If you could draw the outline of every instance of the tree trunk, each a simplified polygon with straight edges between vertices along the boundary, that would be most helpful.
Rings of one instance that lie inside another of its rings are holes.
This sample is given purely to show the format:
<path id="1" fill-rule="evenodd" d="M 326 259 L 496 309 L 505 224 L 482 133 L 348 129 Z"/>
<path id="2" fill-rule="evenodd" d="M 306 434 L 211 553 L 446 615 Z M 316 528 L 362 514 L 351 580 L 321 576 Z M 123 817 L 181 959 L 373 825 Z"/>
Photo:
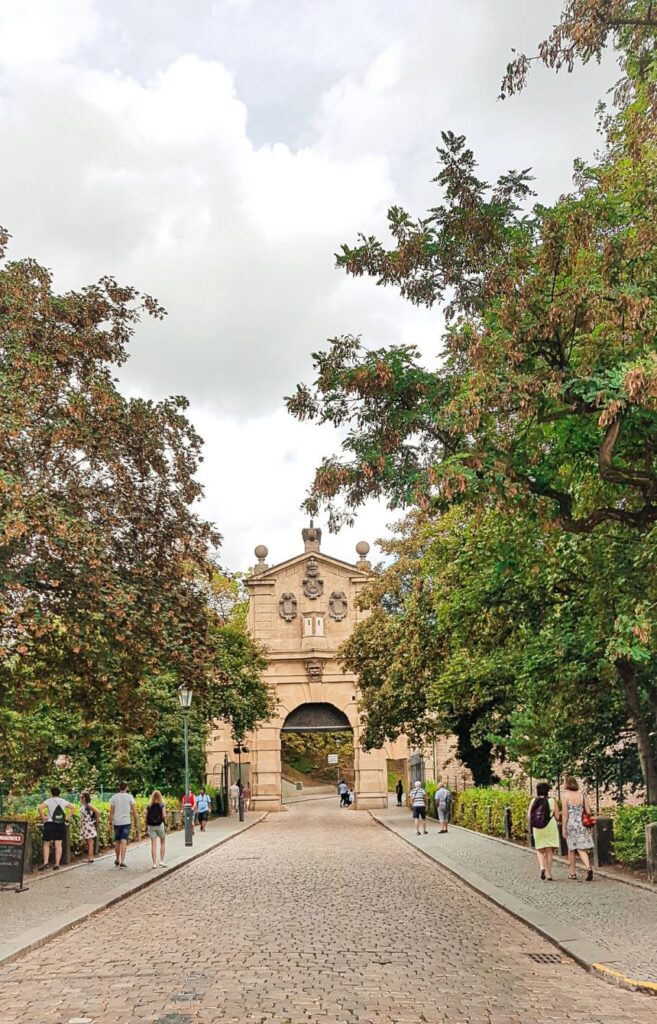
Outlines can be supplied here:
<path id="1" fill-rule="evenodd" d="M 632 663 L 626 659 L 618 658 L 615 664 L 623 685 L 624 694 L 632 723 L 637 737 L 637 744 L 640 763 L 645 784 L 647 801 L 653 803 L 657 802 L 657 762 L 653 748 L 649 725 L 642 711 L 638 687 L 636 669 Z"/>

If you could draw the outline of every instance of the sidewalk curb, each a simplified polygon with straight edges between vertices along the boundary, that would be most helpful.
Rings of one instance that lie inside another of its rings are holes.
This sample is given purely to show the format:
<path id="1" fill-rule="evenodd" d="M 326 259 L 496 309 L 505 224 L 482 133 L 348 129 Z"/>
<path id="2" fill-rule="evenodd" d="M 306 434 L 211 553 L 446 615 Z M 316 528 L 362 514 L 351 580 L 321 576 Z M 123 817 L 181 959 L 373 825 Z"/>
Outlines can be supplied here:
<path id="1" fill-rule="evenodd" d="M 1 967 L 46 944 L 87 920 L 103 912 L 109 908 L 125 900 L 162 879 L 212 852 L 241 835 L 263 821 L 269 814 L 265 811 L 255 820 L 244 825 L 245 827 L 221 839 L 211 846 L 194 854 L 185 860 L 169 866 L 165 870 L 161 870 L 156 874 L 145 878 L 131 889 L 112 898 L 105 903 L 79 915 L 74 919 L 12 952 L 4 956 L 0 956 L 0 967 Z"/>
<path id="2" fill-rule="evenodd" d="M 584 933 L 578 933 L 576 938 L 568 940 L 561 938 L 548 927 L 547 923 L 533 920 L 522 910 L 529 905 L 512 896 L 510 902 L 515 904 L 515 908 L 495 894 L 496 887 L 474 872 L 468 871 L 462 872 L 433 856 L 427 851 L 418 846 L 390 825 L 369 811 L 372 820 L 412 848 L 435 865 L 460 881 L 492 903 L 542 936 L 576 962 L 588 972 L 611 984 L 633 991 L 638 991 L 648 995 L 657 996 L 657 983 L 631 978 L 605 963 L 602 956 L 596 955 L 604 952 L 601 947 L 597 947 Z M 587 945 L 592 955 L 585 955 Z M 541 912 L 536 916 L 545 918 L 545 914 Z M 577 930 L 571 928 L 571 933 L 575 934 Z"/>

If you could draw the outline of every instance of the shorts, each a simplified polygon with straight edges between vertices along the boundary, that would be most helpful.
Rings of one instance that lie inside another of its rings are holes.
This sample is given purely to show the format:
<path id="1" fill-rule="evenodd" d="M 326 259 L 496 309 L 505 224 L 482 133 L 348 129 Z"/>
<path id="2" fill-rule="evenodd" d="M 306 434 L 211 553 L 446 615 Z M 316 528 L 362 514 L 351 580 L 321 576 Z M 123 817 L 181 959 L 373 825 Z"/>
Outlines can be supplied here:
<path id="1" fill-rule="evenodd" d="M 449 818 L 449 812 L 447 807 L 443 805 L 438 805 L 437 809 L 437 813 L 439 822 L 444 823 L 448 822 Z"/>
<path id="2" fill-rule="evenodd" d="M 414 806 L 412 809 L 412 814 L 414 819 L 418 819 L 420 818 L 424 820 L 426 819 L 426 807 L 422 806 Z"/>
<path id="3" fill-rule="evenodd" d="M 131 827 L 129 823 L 124 825 L 114 825 L 114 836 L 116 842 L 121 841 L 129 841 L 130 831 Z"/>
<path id="4" fill-rule="evenodd" d="M 158 838 L 163 839 L 165 838 L 165 827 L 164 823 L 157 825 L 148 825 L 147 828 L 149 838 L 154 839 Z"/>
<path id="5" fill-rule="evenodd" d="M 198 812 L 198 821 L 201 822 L 205 822 L 208 820 L 209 816 L 209 812 L 208 811 L 204 811 L 202 812 Z"/>
<path id="6" fill-rule="evenodd" d="M 64 841 L 66 834 L 66 824 L 63 822 L 45 821 L 43 828 L 43 842 L 56 841 Z"/>

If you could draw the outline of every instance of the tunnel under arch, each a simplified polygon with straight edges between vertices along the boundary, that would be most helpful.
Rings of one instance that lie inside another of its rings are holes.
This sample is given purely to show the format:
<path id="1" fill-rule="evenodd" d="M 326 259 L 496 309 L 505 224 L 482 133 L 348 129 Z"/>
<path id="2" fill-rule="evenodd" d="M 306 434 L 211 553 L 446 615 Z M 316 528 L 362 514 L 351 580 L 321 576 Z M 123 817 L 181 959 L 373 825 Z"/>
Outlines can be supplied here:
<path id="1" fill-rule="evenodd" d="M 281 728 L 281 732 L 299 732 L 303 733 L 347 731 L 352 732 L 352 727 L 346 714 L 332 704 L 323 702 L 303 703 L 288 714 Z"/>

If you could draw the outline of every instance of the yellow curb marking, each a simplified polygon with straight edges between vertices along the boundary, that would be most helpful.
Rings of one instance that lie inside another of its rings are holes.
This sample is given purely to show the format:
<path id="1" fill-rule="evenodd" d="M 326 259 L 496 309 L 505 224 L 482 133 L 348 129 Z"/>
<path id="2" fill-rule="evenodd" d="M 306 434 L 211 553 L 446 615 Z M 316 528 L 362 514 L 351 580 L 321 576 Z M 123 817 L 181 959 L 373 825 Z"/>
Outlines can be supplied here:
<path id="1" fill-rule="evenodd" d="M 592 968 L 597 971 L 612 976 L 620 981 L 638 988 L 652 992 L 657 993 L 657 983 L 639 980 L 631 978 L 618 971 L 610 968 L 603 964 L 597 963 L 592 963 Z"/>

